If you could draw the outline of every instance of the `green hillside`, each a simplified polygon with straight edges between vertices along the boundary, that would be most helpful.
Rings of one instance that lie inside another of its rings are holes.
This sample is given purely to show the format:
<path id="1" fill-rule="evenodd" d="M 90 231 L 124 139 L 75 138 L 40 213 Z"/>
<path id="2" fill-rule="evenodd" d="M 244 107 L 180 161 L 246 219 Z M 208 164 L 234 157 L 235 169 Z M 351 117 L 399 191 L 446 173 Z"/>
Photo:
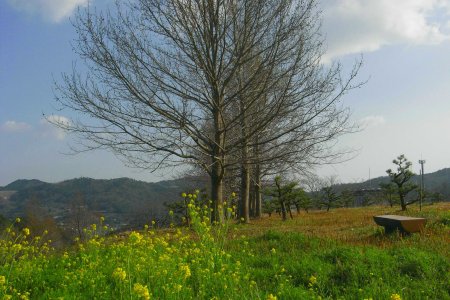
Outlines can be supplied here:
<path id="1" fill-rule="evenodd" d="M 10 191 L 8 196 L 0 202 L 0 209 L 3 215 L 11 219 L 17 216 L 22 216 L 28 211 L 32 210 L 47 214 L 64 223 L 75 207 L 82 207 L 87 211 L 107 217 L 116 226 L 139 225 L 143 218 L 157 218 L 165 214 L 166 210 L 164 204 L 179 200 L 181 192 L 200 187 L 205 184 L 198 178 L 187 178 L 150 183 L 126 178 L 122 178 L 107 180 L 100 180 L 88 178 L 79 178 L 56 183 L 48 183 L 37 180 L 18 180 L 2 188 L 6 196 L 6 191 Z"/>
<path id="2" fill-rule="evenodd" d="M 438 171 L 431 173 L 425 174 L 424 177 L 425 190 L 433 193 L 437 192 L 443 195 L 446 199 L 450 199 L 450 168 L 445 168 Z M 389 182 L 389 176 L 383 176 L 381 177 L 373 178 L 373 179 L 358 183 L 348 183 L 339 185 L 338 190 L 344 190 L 346 189 L 351 190 L 357 190 L 379 188 L 380 183 L 385 183 Z M 421 179 L 419 175 L 415 175 L 412 180 L 418 184 Z"/>

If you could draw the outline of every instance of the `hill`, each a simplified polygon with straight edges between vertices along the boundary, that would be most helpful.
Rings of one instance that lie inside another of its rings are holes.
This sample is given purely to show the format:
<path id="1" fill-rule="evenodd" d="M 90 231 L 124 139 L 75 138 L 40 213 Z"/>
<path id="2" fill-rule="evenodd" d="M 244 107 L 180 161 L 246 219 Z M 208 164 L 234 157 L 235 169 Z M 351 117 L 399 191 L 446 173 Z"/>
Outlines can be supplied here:
<path id="1" fill-rule="evenodd" d="M 38 180 L 34 179 L 30 180 L 23 179 L 19 179 L 11 183 L 4 187 L 0 187 L 0 191 L 17 191 L 24 190 L 24 189 L 37 187 L 42 185 L 46 183 L 45 182 Z"/>
<path id="2" fill-rule="evenodd" d="M 437 192 L 443 195 L 446 199 L 450 199 L 450 168 L 445 168 L 432 173 L 424 174 L 424 179 L 425 189 L 429 192 L 433 193 Z M 336 188 L 339 190 L 349 190 L 356 191 L 354 190 L 372 189 L 379 188 L 380 183 L 386 183 L 390 181 L 389 176 L 383 176 L 375 178 L 363 182 L 357 183 L 349 183 L 341 184 Z M 419 185 L 421 179 L 419 175 L 415 175 L 412 180 Z"/>
<path id="3" fill-rule="evenodd" d="M 173 180 L 169 180 L 151 183 L 125 178 L 102 180 L 87 178 L 80 178 L 68 180 L 57 183 L 48 183 L 37 180 L 17 180 L 2 188 L 0 192 L 0 208 L 1 214 L 9 218 L 13 218 L 17 216 L 22 216 L 29 212 L 36 214 L 45 214 L 57 219 L 59 223 L 66 223 L 73 213 L 82 211 L 105 216 L 116 227 L 120 227 L 148 222 L 150 218 L 158 218 L 167 213 L 164 204 L 179 200 L 181 192 L 191 190 L 204 185 L 201 179 L 193 177 Z"/>

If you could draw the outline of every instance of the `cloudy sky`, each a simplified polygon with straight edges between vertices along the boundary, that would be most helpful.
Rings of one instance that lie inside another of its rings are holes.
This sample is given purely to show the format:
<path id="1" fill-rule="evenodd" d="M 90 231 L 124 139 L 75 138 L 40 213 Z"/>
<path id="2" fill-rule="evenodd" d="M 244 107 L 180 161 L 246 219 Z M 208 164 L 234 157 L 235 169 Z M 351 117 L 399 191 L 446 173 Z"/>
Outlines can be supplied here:
<path id="1" fill-rule="evenodd" d="M 382 176 L 394 157 L 403 153 L 413 162 L 414 171 L 418 172 L 419 166 L 417 162 L 420 158 L 426 159 L 425 170 L 431 172 L 450 166 L 450 0 L 322 0 L 323 18 L 323 30 L 328 42 L 324 63 L 339 60 L 348 67 L 363 53 L 364 65 L 360 73 L 360 80 L 368 80 L 367 85 L 345 96 L 345 105 L 351 108 L 353 120 L 360 123 L 364 131 L 341 138 L 339 146 L 345 148 L 350 147 L 356 150 L 356 157 L 348 162 L 319 169 L 319 175 L 338 175 L 342 182 L 358 181 L 372 177 Z M 97 178 L 129 177 L 147 181 L 156 181 L 174 176 L 177 171 L 152 174 L 127 168 L 116 158 L 108 152 L 93 152 L 68 156 L 71 137 L 52 127 L 42 118 L 42 114 L 54 114 L 53 118 L 63 121 L 67 120 L 66 112 L 56 112 L 52 89 L 53 79 L 59 80 L 61 73 L 70 71 L 75 60 L 70 41 L 76 38 L 70 19 L 77 7 L 87 5 L 88 0 L 5 0 L 0 2 L 0 187 L 20 178 L 34 178 L 51 182 L 83 176 Z M 90 0 L 91 4 L 104 8 L 112 0 Z"/>

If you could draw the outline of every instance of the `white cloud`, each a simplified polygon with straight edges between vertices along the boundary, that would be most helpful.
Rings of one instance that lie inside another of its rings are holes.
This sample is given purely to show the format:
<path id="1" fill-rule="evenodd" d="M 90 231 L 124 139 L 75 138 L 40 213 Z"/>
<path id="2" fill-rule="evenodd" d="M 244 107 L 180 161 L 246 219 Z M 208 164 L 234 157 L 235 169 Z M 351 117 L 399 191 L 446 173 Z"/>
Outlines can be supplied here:
<path id="1" fill-rule="evenodd" d="M 59 140 L 63 140 L 66 136 L 66 132 L 62 129 L 58 127 L 57 127 L 53 124 L 59 124 L 62 126 L 66 126 L 71 124 L 69 123 L 71 123 L 69 119 L 63 116 L 55 115 L 51 115 L 51 116 L 41 119 L 40 123 L 41 125 L 41 135 L 44 137 L 48 137 L 55 138 Z"/>
<path id="2" fill-rule="evenodd" d="M 422 44 L 437 44 L 450 39 L 450 35 L 445 28 L 450 18 L 450 4 L 448 0 L 329 0 L 324 9 L 324 29 L 328 45 L 328 53 L 323 57 L 325 61 L 348 54 L 374 51 L 386 45 L 401 44 L 415 45 Z"/>
<path id="3" fill-rule="evenodd" d="M 368 116 L 361 119 L 359 121 L 360 126 L 366 129 L 369 128 L 376 127 L 385 124 L 386 122 L 385 118 L 383 116 L 375 115 L 373 116 Z"/>
<path id="4" fill-rule="evenodd" d="M 4 132 L 23 132 L 28 130 L 32 127 L 28 124 L 24 122 L 18 122 L 13 120 L 9 120 L 5 122 L 0 126 L 0 130 Z"/>
<path id="5" fill-rule="evenodd" d="M 9 4 L 16 9 L 30 14 L 37 14 L 42 16 L 43 18 L 52 22 L 58 22 L 71 15 L 74 10 L 79 6 L 85 6 L 88 4 L 88 0 L 8 0 Z"/>

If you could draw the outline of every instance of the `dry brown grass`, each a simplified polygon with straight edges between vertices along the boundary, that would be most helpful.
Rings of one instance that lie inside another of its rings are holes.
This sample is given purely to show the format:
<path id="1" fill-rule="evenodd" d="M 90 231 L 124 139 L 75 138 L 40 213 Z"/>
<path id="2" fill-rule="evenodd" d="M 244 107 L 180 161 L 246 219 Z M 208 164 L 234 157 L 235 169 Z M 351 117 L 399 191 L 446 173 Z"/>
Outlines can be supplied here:
<path id="1" fill-rule="evenodd" d="M 374 206 L 358 208 L 343 208 L 330 210 L 329 212 L 323 211 L 312 211 L 308 213 L 302 212 L 298 215 L 294 215 L 294 218 L 283 222 L 278 215 L 267 216 L 258 220 L 253 220 L 251 224 L 239 227 L 239 231 L 243 234 L 250 236 L 258 235 L 270 230 L 274 230 L 282 232 L 299 232 L 308 236 L 330 239 L 347 244 L 354 245 L 383 247 L 392 247 L 399 243 L 405 243 L 429 249 L 432 248 L 438 251 L 446 254 L 450 253 L 450 230 L 448 225 L 444 226 L 442 222 L 443 215 L 447 214 L 447 219 L 450 212 L 450 202 L 424 206 L 420 212 L 418 206 L 410 206 L 406 212 L 399 211 L 399 207 Z M 427 226 L 423 232 L 404 237 L 397 235 L 385 235 L 382 228 L 374 223 L 373 216 L 383 214 L 392 214 L 414 216 L 421 216 L 427 218 Z"/>

